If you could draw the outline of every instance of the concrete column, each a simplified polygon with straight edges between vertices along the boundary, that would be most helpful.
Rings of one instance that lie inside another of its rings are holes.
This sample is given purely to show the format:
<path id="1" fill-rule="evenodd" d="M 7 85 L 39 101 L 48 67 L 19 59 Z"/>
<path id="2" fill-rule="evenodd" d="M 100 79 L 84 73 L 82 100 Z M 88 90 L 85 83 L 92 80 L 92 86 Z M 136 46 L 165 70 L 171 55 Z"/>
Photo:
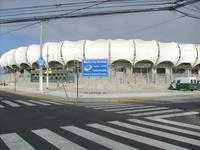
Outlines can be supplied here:
<path id="1" fill-rule="evenodd" d="M 198 71 L 198 78 L 200 81 L 200 68 Z"/>
<path id="2" fill-rule="evenodd" d="M 173 78 L 172 80 L 172 68 L 165 68 L 166 82 L 167 83 L 168 82 L 172 82 Z"/>
<path id="3" fill-rule="evenodd" d="M 157 68 L 152 68 L 152 80 L 155 84 L 157 81 Z"/>
<path id="4" fill-rule="evenodd" d="M 191 70 L 189 69 L 187 69 L 186 68 L 185 73 L 187 77 L 191 76 Z"/>

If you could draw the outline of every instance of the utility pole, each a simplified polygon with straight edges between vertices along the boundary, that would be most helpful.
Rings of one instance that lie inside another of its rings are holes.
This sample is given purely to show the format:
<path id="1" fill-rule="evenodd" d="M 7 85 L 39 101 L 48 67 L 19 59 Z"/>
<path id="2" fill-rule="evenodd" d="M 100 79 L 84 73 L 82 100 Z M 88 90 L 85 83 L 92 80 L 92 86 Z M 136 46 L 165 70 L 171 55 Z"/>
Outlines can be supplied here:
<path id="1" fill-rule="evenodd" d="M 48 66 L 49 59 L 49 45 L 47 45 L 47 59 L 46 72 L 46 89 L 50 88 L 49 87 L 49 64 Z"/>
<path id="2" fill-rule="evenodd" d="M 39 87 L 40 93 L 43 93 L 43 65 L 39 65 Z M 43 27 L 43 23 L 44 22 L 40 21 L 40 58 L 42 58 L 42 44 L 43 40 L 42 36 L 44 35 L 42 35 L 43 33 L 42 29 L 43 31 L 42 25 Z"/>
<path id="3" fill-rule="evenodd" d="M 78 60 L 77 62 L 76 69 L 76 73 L 77 77 L 76 75 L 77 83 L 77 101 L 79 97 L 79 69 Z"/>

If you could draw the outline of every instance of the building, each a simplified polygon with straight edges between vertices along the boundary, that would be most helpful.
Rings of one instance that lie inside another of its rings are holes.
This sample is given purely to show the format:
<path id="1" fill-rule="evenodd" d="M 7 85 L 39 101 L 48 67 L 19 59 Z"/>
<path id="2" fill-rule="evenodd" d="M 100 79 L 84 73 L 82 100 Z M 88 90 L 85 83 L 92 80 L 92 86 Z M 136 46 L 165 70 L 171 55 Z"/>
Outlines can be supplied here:
<path id="1" fill-rule="evenodd" d="M 101 39 L 97 40 L 66 41 L 58 43 L 52 42 L 44 43 L 42 46 L 42 55 L 44 59 L 48 64 L 52 71 L 50 77 L 50 81 L 65 80 L 71 77 L 68 73 L 73 73 L 77 65 L 80 66 L 83 59 L 92 59 L 107 58 L 110 63 L 110 75 L 109 79 L 120 83 L 132 83 L 136 84 L 140 83 L 149 84 L 163 84 L 170 83 L 175 77 L 186 76 L 197 76 L 200 80 L 200 45 L 188 44 L 171 42 L 169 43 L 165 43 L 157 41 L 131 40 L 115 39 L 117 40 L 105 40 Z M 31 74 L 31 81 L 37 81 L 38 77 L 38 66 L 36 62 L 40 55 L 40 45 L 31 45 L 27 47 L 20 47 L 9 51 L 2 55 L 0 61 L 1 66 L 8 72 L 18 71 L 22 74 L 25 71 Z M 44 67 L 44 75 L 45 73 L 45 65 Z"/>

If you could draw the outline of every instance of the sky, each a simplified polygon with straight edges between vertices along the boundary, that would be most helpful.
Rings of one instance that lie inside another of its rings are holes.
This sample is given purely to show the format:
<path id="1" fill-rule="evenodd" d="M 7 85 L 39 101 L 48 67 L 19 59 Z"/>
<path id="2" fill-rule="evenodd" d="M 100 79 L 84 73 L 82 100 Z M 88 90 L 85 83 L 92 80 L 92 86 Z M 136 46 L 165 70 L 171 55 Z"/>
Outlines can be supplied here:
<path id="1" fill-rule="evenodd" d="M 128 14 L 121 14 L 102 16 L 97 16 L 80 18 L 60 19 L 56 20 L 52 20 L 43 23 L 43 42 L 58 42 L 68 40 L 74 40 L 72 41 L 81 40 L 110 39 L 134 39 L 153 40 L 157 40 L 163 42 L 170 42 L 172 41 L 180 43 L 187 43 L 200 44 L 200 19 L 196 19 L 188 17 L 180 18 L 176 20 L 172 20 L 183 15 L 173 11 L 164 11 L 162 12 L 132 13 Z M 3 34 L 6 32 L 20 27 L 26 23 L 17 24 L 10 24 L 0 25 L 0 55 L 11 49 L 17 48 L 23 46 L 28 46 L 32 44 L 39 44 L 39 24 L 34 25 L 30 27 L 7 34 Z M 0 0 L 0 9 L 10 8 L 17 7 L 24 7 L 36 5 L 42 5 L 49 4 L 75 2 L 71 0 L 4 0 Z M 200 8 L 200 2 L 194 4 L 196 7 Z M 195 13 L 195 15 L 200 17 L 200 10 Z M 186 7 L 194 9 L 192 5 Z M 78 1 L 85 1 L 83 0 L 75 0 Z"/>

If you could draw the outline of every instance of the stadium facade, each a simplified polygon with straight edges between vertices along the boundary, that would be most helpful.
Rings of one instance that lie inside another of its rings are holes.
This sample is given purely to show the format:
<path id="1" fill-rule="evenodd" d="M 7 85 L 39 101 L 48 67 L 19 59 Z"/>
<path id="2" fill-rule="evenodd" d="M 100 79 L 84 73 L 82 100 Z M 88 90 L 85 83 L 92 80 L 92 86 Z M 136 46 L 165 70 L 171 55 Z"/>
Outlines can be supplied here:
<path id="1" fill-rule="evenodd" d="M 181 43 L 169 42 L 171 43 L 165 43 L 154 40 L 155 41 L 146 41 L 137 39 L 135 40 L 125 40 L 121 39 L 111 40 L 105 40 L 101 39 L 92 41 L 91 40 L 71 41 L 57 42 L 59 43 L 52 42 L 44 43 L 41 48 L 43 57 L 51 70 L 56 72 L 50 76 L 50 80 L 54 81 L 68 78 L 65 73 L 68 71 L 74 72 L 77 65 L 80 66 L 83 59 L 108 59 L 110 64 L 109 71 L 110 69 L 109 78 L 111 80 L 122 83 L 129 82 L 136 83 L 141 82 L 158 84 L 171 82 L 176 76 L 197 76 L 200 80 L 200 45 Z M 1 66 L 8 72 L 16 71 L 22 73 L 27 72 L 31 74 L 31 82 L 38 78 L 38 66 L 36 62 L 40 56 L 40 45 L 31 45 L 27 47 L 20 47 L 9 51 L 2 55 L 0 61 Z"/>

